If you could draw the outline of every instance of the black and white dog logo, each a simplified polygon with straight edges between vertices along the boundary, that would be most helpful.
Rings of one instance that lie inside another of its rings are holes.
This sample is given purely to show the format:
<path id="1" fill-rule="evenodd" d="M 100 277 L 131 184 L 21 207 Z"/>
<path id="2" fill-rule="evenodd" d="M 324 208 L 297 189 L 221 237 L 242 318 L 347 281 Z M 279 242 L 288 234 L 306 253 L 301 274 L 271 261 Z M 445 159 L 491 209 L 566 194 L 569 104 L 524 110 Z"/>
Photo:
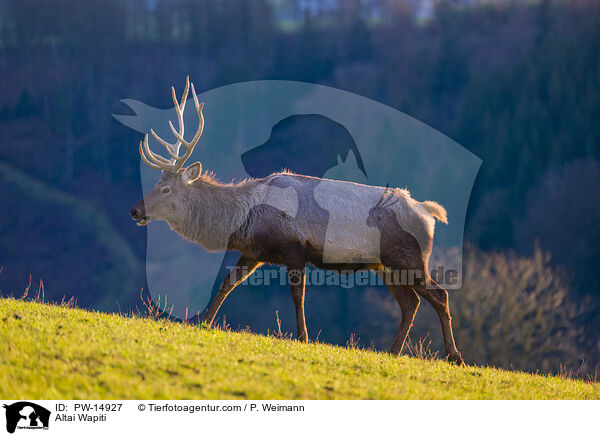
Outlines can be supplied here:
<path id="1" fill-rule="evenodd" d="M 6 410 L 6 428 L 9 433 L 14 433 L 16 429 L 48 429 L 50 416 L 51 412 L 43 407 L 31 402 L 22 401 L 7 405 L 2 405 Z"/>

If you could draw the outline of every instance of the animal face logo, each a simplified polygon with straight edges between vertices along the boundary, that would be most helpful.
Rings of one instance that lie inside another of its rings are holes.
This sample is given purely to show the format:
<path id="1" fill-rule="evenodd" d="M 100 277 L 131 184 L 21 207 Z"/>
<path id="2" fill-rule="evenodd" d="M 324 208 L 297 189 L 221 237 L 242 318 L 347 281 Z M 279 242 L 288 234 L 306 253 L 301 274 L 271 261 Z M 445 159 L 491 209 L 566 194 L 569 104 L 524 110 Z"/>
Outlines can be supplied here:
<path id="1" fill-rule="evenodd" d="M 241 154 L 241 160 L 248 175 L 252 177 L 265 177 L 274 172 L 283 169 L 287 169 L 294 173 L 320 177 L 329 177 L 326 173 L 352 153 L 355 159 L 357 170 L 363 173 L 365 182 L 367 179 L 366 172 L 360 152 L 352 136 L 344 126 L 327 117 L 317 114 L 290 115 L 278 122 L 272 127 L 268 138 L 264 143 Z"/>
<path id="2" fill-rule="evenodd" d="M 433 271 L 453 271 L 453 281 L 445 281 L 443 275 L 434 278 L 448 289 L 461 288 L 463 230 L 470 193 L 481 162 L 476 156 L 436 130 L 390 107 L 360 96 L 325 86 L 289 81 L 254 81 L 225 86 L 198 94 L 198 100 L 204 103 L 204 131 L 188 162 L 201 161 L 203 170 L 213 172 L 221 182 L 263 177 L 283 169 L 300 174 L 328 179 L 316 183 L 309 198 L 287 186 L 273 186 L 271 206 L 294 216 L 313 213 L 325 220 L 323 257 L 325 262 L 351 262 L 366 263 L 379 260 L 381 239 L 380 230 L 373 222 L 373 215 L 394 212 L 381 207 L 383 188 L 373 191 L 348 218 L 341 196 L 353 196 L 351 189 L 340 192 L 335 180 L 343 180 L 380 187 L 409 188 L 414 198 L 421 200 L 434 200 L 444 205 L 450 218 L 448 226 L 437 226 L 434 246 L 429 269 Z M 166 295 L 176 317 L 201 313 L 216 293 L 220 284 L 240 255 L 224 250 L 227 235 L 214 235 L 220 241 L 212 252 L 182 239 L 163 222 L 156 222 L 147 227 L 146 273 L 150 292 L 155 298 Z M 177 112 L 172 109 L 158 109 L 133 100 L 122 100 L 136 115 L 115 115 L 116 120 L 145 135 L 153 128 L 162 139 L 170 136 L 169 121 L 177 125 Z M 141 161 L 142 186 L 145 196 L 153 189 L 160 175 Z M 182 113 L 186 132 L 197 132 L 199 120 L 193 108 Z M 404 229 L 420 245 L 419 230 L 408 227 Z M 343 250 L 348 238 L 353 238 L 353 250 Z M 157 150 L 161 145 L 150 137 L 150 148 Z M 390 216 L 390 220 L 403 218 Z"/>
<path id="3" fill-rule="evenodd" d="M 6 417 L 6 428 L 9 433 L 14 433 L 16 429 L 48 429 L 49 425 L 50 414 L 51 412 L 43 407 L 31 402 L 22 401 L 8 405 L 4 405 Z"/>

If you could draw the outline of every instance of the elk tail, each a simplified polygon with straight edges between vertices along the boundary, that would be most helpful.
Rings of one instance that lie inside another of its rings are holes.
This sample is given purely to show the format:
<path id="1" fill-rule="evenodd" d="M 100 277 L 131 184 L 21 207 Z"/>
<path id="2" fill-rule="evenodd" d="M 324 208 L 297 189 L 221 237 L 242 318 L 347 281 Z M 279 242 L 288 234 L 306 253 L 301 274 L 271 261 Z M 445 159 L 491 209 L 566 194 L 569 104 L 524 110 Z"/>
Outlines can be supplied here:
<path id="1" fill-rule="evenodd" d="M 433 201 L 426 201 L 421 203 L 429 214 L 445 224 L 448 224 L 447 213 L 446 209 L 438 203 Z"/>

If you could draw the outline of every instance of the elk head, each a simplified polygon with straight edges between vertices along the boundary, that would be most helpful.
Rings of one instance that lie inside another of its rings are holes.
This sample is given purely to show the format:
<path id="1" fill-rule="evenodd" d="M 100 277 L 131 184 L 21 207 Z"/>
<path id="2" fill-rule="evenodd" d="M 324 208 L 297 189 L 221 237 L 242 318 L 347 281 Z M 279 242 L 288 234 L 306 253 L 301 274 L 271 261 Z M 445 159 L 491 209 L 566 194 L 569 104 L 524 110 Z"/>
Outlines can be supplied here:
<path id="1" fill-rule="evenodd" d="M 148 133 L 139 144 L 139 151 L 143 161 L 152 168 L 162 170 L 162 177 L 147 196 L 135 205 L 130 212 L 131 218 L 137 221 L 137 225 L 142 226 L 146 225 L 153 220 L 164 220 L 170 224 L 178 214 L 178 210 L 186 193 L 192 183 L 201 175 L 202 167 L 199 161 L 186 168 L 182 168 L 187 159 L 191 156 L 193 150 L 203 132 L 204 122 L 202 111 L 203 103 L 199 103 L 193 84 L 191 86 L 194 102 L 199 119 L 199 126 L 192 140 L 188 142 L 184 138 L 184 124 L 183 115 L 190 85 L 188 76 L 186 80 L 186 85 L 180 103 L 177 99 L 174 87 L 172 87 L 172 96 L 178 120 L 179 130 L 175 129 L 173 125 L 169 120 L 170 128 L 177 141 L 173 143 L 169 143 L 162 139 L 151 128 L 151 133 L 156 140 L 165 147 L 170 158 L 168 159 L 151 151 L 148 142 Z M 185 152 L 179 156 L 180 145 L 185 147 Z"/>

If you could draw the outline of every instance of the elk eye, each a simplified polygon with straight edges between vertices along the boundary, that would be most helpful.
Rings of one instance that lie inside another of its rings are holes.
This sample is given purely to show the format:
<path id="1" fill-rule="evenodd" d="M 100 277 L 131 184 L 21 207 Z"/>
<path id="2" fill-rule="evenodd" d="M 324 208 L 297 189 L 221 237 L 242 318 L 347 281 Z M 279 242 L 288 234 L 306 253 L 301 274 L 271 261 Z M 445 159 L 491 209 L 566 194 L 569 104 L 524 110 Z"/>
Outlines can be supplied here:
<path id="1" fill-rule="evenodd" d="M 171 192 L 171 188 L 167 186 L 165 186 L 161 188 L 161 194 L 165 195 L 170 193 Z"/>

